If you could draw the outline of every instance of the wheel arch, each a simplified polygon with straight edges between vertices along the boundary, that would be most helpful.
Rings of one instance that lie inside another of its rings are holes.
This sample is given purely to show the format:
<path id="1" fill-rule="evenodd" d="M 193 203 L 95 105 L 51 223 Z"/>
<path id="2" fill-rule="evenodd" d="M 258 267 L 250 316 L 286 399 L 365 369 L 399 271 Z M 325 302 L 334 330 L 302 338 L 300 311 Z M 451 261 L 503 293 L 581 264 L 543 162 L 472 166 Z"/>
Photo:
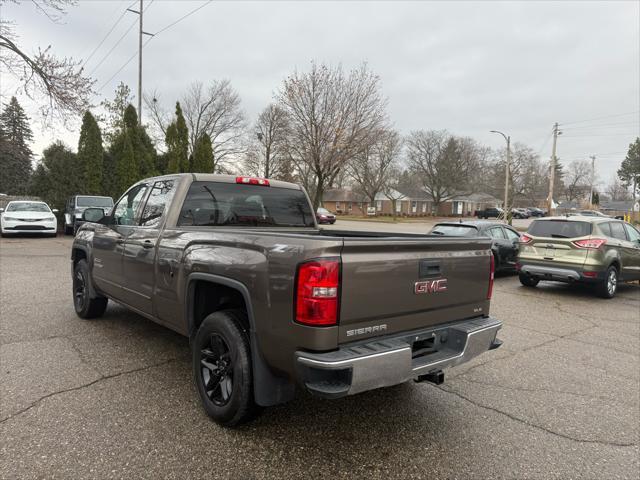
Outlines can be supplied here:
<path id="1" fill-rule="evenodd" d="M 242 283 L 236 280 L 215 274 L 195 272 L 189 275 L 186 286 L 185 305 L 185 315 L 190 343 L 203 318 L 199 318 L 214 312 L 230 308 L 244 308 L 247 314 L 248 324 L 240 326 L 248 332 L 251 354 L 255 402 L 261 406 L 272 406 L 291 400 L 295 392 L 295 387 L 288 379 L 274 375 L 262 354 L 256 332 L 256 323 L 253 306 L 248 288 Z M 214 305 L 218 307 L 209 312 L 206 308 L 200 311 L 195 310 L 202 307 L 198 304 L 199 299 L 197 295 L 200 288 L 217 289 L 235 298 L 230 302 L 220 302 L 212 301 L 209 306 Z M 243 306 L 237 303 L 238 298 L 242 298 Z"/>

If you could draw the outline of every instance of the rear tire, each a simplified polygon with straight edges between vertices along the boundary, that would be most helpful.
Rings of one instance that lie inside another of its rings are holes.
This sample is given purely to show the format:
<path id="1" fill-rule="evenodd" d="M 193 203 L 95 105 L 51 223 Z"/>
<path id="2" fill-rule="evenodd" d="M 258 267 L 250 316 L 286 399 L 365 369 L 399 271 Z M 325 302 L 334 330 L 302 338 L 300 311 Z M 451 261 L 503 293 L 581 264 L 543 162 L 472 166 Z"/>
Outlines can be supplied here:
<path id="1" fill-rule="evenodd" d="M 76 264 L 74 268 L 73 286 L 74 306 L 76 313 L 80 318 L 89 319 L 99 317 L 103 315 L 106 309 L 108 301 L 107 297 L 97 296 L 91 299 L 91 278 L 89 268 L 85 259 L 81 259 Z"/>
<path id="2" fill-rule="evenodd" d="M 602 298 L 609 299 L 614 297 L 617 291 L 619 277 L 617 268 L 612 264 L 607 270 L 604 278 L 601 282 L 596 285 L 596 294 Z"/>
<path id="3" fill-rule="evenodd" d="M 251 356 L 248 334 L 241 326 L 246 323 L 246 314 L 238 310 L 226 310 L 212 313 L 206 317 L 200 326 L 192 343 L 192 364 L 195 385 L 205 411 L 214 420 L 222 426 L 231 427 L 244 423 L 253 418 L 259 410 L 254 401 Z"/>
<path id="4" fill-rule="evenodd" d="M 528 287 L 536 287 L 538 284 L 540 280 L 534 277 L 521 273 L 519 275 L 519 279 L 522 285 Z"/>
<path id="5" fill-rule="evenodd" d="M 73 233 L 73 227 L 71 226 L 67 226 L 65 223 L 64 230 L 64 234 L 67 235 L 72 235 Z"/>

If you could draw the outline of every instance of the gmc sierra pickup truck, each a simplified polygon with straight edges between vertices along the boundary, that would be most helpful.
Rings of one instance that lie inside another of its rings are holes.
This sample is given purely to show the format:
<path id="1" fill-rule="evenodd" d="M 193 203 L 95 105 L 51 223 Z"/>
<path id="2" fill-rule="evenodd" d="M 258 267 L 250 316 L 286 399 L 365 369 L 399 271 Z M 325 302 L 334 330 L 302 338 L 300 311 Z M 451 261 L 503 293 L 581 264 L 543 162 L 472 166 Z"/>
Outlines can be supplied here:
<path id="1" fill-rule="evenodd" d="M 458 365 L 502 344 L 496 337 L 502 323 L 488 315 L 494 274 L 491 239 L 360 232 L 319 229 L 307 194 L 300 186 L 275 180 L 208 174 L 179 174 L 146 179 L 132 186 L 116 203 L 107 216 L 101 208 L 84 210 L 83 221 L 71 249 L 74 307 L 82 319 L 102 316 L 110 299 L 190 338 L 195 386 L 207 414 L 222 425 L 231 426 L 250 419 L 259 408 L 290 401 L 298 387 L 324 398 L 340 397 L 411 380 L 442 383 L 445 368 Z"/>

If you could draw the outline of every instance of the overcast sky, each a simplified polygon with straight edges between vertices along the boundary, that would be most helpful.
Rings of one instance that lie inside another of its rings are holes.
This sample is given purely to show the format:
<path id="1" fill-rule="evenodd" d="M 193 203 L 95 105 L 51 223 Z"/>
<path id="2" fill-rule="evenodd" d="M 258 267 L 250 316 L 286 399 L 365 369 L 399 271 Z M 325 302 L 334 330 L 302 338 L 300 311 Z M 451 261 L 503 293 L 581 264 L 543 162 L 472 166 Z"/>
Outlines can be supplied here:
<path id="1" fill-rule="evenodd" d="M 270 100 L 284 77 L 295 69 L 306 70 L 312 60 L 353 67 L 365 60 L 380 77 L 395 127 L 404 132 L 416 129 L 446 129 L 455 134 L 470 136 L 492 147 L 502 147 L 504 140 L 488 130 L 503 130 L 516 142 L 527 143 L 545 158 L 550 157 L 552 124 L 556 121 L 566 125 L 558 143 L 558 156 L 566 163 L 596 154 L 600 182 L 608 183 L 640 129 L 640 2 L 479 2 L 349 2 L 343 1 L 293 2 L 213 1 L 153 39 L 144 50 L 144 91 L 158 90 L 166 101 L 175 102 L 190 82 L 228 78 L 239 93 L 246 113 L 251 122 Z M 91 53 L 132 0 L 82 0 L 57 24 L 37 12 L 31 3 L 3 5 L 2 18 L 15 20 L 22 46 L 29 51 L 50 44 L 55 54 L 83 59 Z M 137 29 L 135 25 L 93 74 L 99 94 L 94 103 L 110 95 L 121 80 L 137 91 L 137 57 L 109 82 L 109 78 L 137 51 Z M 144 30 L 154 33 L 206 2 L 202 1 L 145 0 Z M 90 73 L 138 17 L 128 12 L 86 65 Z M 75 148 L 78 133 L 62 129 L 46 130 L 37 122 L 35 150 L 38 154 L 52 139 L 61 137 Z M 10 80 L 2 80 L 3 96 L 12 93 Z M 35 116 L 34 105 L 20 99 Z"/>

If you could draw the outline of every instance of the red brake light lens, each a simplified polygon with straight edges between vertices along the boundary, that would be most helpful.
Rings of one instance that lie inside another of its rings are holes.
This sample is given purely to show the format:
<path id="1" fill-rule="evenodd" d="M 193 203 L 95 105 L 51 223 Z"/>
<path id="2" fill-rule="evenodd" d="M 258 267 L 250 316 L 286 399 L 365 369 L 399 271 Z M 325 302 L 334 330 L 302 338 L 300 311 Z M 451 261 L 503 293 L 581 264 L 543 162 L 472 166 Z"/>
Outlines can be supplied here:
<path id="1" fill-rule="evenodd" d="M 527 244 L 531 242 L 533 238 L 526 234 L 522 234 L 520 237 L 520 238 L 519 242 L 523 244 Z"/>
<path id="2" fill-rule="evenodd" d="M 596 238 L 587 239 L 579 240 L 572 242 L 572 243 L 579 248 L 590 249 L 598 249 L 602 247 L 607 241 L 606 239 Z"/>
<path id="3" fill-rule="evenodd" d="M 257 185 L 264 186 L 270 186 L 269 180 L 267 179 L 253 177 L 237 176 L 236 179 L 236 183 L 239 184 Z"/>
<path id="4" fill-rule="evenodd" d="M 340 259 L 316 259 L 298 265 L 296 295 L 295 320 L 299 323 L 312 326 L 327 326 L 336 325 L 338 318 L 338 297 L 340 278 Z"/>
<path id="5" fill-rule="evenodd" d="M 493 286 L 494 282 L 495 272 L 495 260 L 493 254 L 491 254 L 490 257 L 490 268 L 489 283 L 487 295 L 487 299 L 490 300 L 492 297 Z"/>

